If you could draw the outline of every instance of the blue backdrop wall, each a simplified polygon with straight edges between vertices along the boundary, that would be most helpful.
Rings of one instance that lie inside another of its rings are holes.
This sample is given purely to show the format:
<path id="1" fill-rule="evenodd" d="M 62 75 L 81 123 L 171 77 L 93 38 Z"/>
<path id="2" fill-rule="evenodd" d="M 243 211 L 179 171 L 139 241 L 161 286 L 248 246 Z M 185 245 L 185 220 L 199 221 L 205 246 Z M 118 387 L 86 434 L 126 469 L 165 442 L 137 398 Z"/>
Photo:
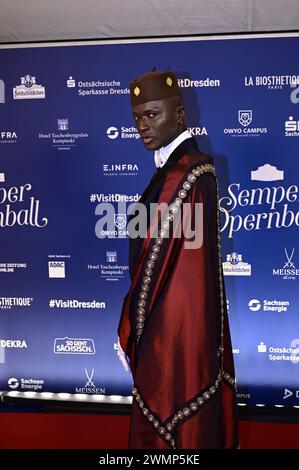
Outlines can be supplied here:
<path id="1" fill-rule="evenodd" d="M 187 122 L 201 149 L 214 157 L 219 179 L 224 268 L 237 377 L 239 402 L 296 405 L 299 400 L 298 364 L 299 353 L 298 283 L 299 277 L 298 216 L 299 132 L 299 103 L 298 37 L 277 35 L 269 37 L 160 40 L 143 42 L 64 44 L 44 44 L 0 48 L 0 379 L 1 390 L 64 392 L 90 394 L 130 394 L 131 376 L 124 370 L 117 354 L 117 327 L 123 298 L 129 286 L 126 223 L 127 206 L 138 199 L 155 169 L 152 154 L 146 151 L 139 140 L 130 111 L 128 82 L 153 67 L 175 70 L 178 74 L 187 109 Z M 112 202 L 115 212 L 114 226 L 101 228 L 101 207 L 102 202 Z"/>

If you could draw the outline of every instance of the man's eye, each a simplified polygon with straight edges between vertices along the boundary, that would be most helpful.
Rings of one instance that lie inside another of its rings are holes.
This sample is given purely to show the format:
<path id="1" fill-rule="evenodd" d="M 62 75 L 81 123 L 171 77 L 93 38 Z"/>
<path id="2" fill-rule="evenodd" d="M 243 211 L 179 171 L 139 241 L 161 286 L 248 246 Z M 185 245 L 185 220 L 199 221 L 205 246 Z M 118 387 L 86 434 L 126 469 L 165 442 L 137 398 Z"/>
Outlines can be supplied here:
<path id="1" fill-rule="evenodd" d="M 136 122 L 139 118 L 138 117 L 138 116 L 135 116 L 133 117 Z"/>
<path id="2" fill-rule="evenodd" d="M 151 113 L 148 115 L 150 118 L 154 118 L 156 115 L 156 113 Z"/>

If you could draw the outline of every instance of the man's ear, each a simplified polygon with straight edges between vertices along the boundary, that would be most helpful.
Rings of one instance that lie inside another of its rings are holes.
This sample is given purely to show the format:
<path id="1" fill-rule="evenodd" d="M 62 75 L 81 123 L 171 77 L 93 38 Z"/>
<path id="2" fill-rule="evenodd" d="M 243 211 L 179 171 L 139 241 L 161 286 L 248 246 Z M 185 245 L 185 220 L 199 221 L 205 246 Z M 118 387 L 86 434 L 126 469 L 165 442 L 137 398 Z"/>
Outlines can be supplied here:
<path id="1" fill-rule="evenodd" d="M 183 123 L 184 122 L 185 114 L 185 110 L 183 105 L 179 105 L 181 106 L 178 106 L 177 111 L 178 121 Z"/>

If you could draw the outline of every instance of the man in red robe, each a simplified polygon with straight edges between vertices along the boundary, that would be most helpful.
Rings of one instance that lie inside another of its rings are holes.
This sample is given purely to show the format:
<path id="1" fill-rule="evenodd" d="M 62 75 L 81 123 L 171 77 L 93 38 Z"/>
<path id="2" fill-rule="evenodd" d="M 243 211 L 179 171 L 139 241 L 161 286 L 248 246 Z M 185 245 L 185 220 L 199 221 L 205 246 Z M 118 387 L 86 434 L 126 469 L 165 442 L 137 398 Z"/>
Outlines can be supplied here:
<path id="1" fill-rule="evenodd" d="M 129 448 L 156 449 L 204 449 L 237 448 L 238 441 L 235 379 L 222 270 L 217 185 L 212 158 L 199 151 L 185 124 L 183 102 L 175 73 L 151 71 L 130 83 L 131 103 L 136 126 L 146 148 L 155 152 L 154 157 L 158 168 L 139 202 L 145 205 L 148 214 L 146 237 L 130 238 L 130 272 L 132 283 L 124 302 L 118 330 L 120 345 L 129 362 L 134 382 L 132 391 L 133 399 L 129 443 Z M 184 231 L 177 237 L 174 224 L 177 212 L 183 226 L 183 209 L 189 205 L 187 225 L 195 227 L 195 236 L 202 235 L 201 243 L 187 246 Z M 150 206 L 155 203 L 166 203 L 169 211 L 149 216 Z M 199 206 L 203 208 L 202 214 L 196 222 L 196 213 Z"/>

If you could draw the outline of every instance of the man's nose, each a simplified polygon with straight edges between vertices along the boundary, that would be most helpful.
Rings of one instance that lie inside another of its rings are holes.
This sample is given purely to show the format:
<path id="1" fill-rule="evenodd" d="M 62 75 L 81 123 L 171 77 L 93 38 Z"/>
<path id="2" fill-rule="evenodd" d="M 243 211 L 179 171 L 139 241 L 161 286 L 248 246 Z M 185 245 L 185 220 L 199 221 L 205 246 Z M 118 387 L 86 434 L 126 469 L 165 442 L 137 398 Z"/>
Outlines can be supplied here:
<path id="1" fill-rule="evenodd" d="M 137 129 L 141 132 L 143 132 L 149 129 L 148 119 L 146 117 L 142 117 L 139 122 L 139 129 Z"/>

